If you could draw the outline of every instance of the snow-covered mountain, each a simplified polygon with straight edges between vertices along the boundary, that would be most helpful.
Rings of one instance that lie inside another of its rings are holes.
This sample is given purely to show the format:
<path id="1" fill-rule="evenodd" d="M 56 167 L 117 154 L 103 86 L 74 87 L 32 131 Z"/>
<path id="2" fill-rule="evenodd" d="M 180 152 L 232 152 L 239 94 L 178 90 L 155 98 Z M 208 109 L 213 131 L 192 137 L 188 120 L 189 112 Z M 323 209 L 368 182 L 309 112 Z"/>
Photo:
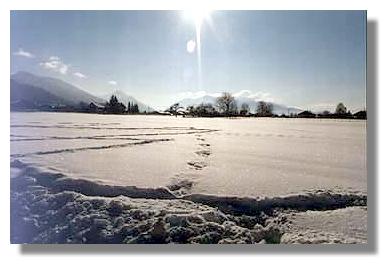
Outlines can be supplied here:
<path id="1" fill-rule="evenodd" d="M 111 93 L 103 96 L 102 97 L 103 99 L 108 100 L 109 100 L 112 95 L 114 95 L 117 97 L 118 101 L 122 103 L 126 106 L 127 106 L 128 102 L 135 104 L 138 104 L 139 111 L 142 112 L 151 112 L 155 111 L 155 109 L 143 103 L 131 96 L 124 92 L 120 90 L 116 90 Z"/>
<path id="2" fill-rule="evenodd" d="M 215 104 L 217 98 L 209 95 L 204 95 L 204 96 L 196 98 L 187 98 L 182 100 L 178 102 L 180 106 L 186 108 L 189 106 L 196 106 L 203 103 L 204 104 L 209 104 L 207 103 L 214 104 Z"/>
<path id="3" fill-rule="evenodd" d="M 57 105 L 72 106 L 76 106 L 80 104 L 80 102 L 88 103 L 93 102 L 100 103 L 104 103 L 105 101 L 71 84 L 56 78 L 39 76 L 26 72 L 17 72 L 11 76 L 11 105 L 16 104 L 28 107 L 25 108 L 38 108 L 44 106 Z"/>
<path id="4" fill-rule="evenodd" d="M 216 102 L 216 97 L 208 95 L 204 95 L 204 96 L 196 98 L 187 98 L 182 100 L 178 102 L 180 106 L 186 108 L 189 106 L 196 106 L 200 104 L 205 103 L 205 104 L 210 103 L 214 105 Z M 273 113 L 278 115 L 283 114 L 298 113 L 302 111 L 301 109 L 280 104 L 272 103 L 273 107 Z M 243 97 L 239 96 L 241 97 L 235 97 L 236 103 L 237 101 L 237 106 L 240 107 L 243 103 L 247 103 L 249 105 L 250 111 L 250 112 L 254 113 L 256 111 L 258 100 L 251 98 L 247 97 Z"/>

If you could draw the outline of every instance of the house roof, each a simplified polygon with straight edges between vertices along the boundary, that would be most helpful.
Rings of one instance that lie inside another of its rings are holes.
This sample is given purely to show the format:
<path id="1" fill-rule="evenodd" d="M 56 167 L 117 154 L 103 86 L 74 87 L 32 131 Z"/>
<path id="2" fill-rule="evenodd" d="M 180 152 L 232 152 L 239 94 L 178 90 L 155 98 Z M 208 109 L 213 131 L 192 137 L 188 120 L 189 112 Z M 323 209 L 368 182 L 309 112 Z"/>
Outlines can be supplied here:
<path id="1" fill-rule="evenodd" d="M 304 110 L 306 111 L 303 111 L 297 114 L 300 115 L 316 115 L 310 111 Z"/>
<path id="2" fill-rule="evenodd" d="M 98 108 L 104 108 L 104 105 L 99 104 L 95 102 L 92 102 L 89 104 L 90 106 L 93 105 Z"/>

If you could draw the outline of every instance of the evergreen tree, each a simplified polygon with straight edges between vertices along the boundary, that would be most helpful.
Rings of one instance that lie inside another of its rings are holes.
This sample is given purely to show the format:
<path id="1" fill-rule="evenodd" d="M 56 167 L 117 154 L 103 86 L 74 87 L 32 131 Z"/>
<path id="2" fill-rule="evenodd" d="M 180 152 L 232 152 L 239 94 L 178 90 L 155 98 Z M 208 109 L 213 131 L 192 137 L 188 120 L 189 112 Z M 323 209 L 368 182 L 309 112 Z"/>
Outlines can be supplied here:
<path id="1" fill-rule="evenodd" d="M 109 101 L 109 102 L 106 103 L 105 108 L 105 112 L 115 114 L 121 114 L 125 112 L 126 110 L 126 108 L 124 104 L 120 103 L 115 95 L 112 95 Z"/>

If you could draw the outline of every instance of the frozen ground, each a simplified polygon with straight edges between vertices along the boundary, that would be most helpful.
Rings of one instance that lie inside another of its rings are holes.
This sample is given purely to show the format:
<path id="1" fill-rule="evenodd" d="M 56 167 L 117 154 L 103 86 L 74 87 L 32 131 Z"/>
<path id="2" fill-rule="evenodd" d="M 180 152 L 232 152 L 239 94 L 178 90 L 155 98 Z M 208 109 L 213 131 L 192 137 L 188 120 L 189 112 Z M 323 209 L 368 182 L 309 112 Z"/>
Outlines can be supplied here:
<path id="1" fill-rule="evenodd" d="M 75 233 L 80 233 L 82 228 L 71 229 L 69 220 L 65 221 L 60 209 L 70 206 L 80 208 L 87 201 L 105 201 L 104 206 L 91 210 L 72 211 L 68 217 L 79 223 L 81 216 L 102 215 L 107 225 L 100 225 L 110 236 L 99 240 L 118 243 L 123 242 L 202 242 L 213 243 L 237 242 L 254 243 L 258 242 L 315 243 L 361 243 L 366 242 L 366 129 L 366 121 L 262 118 L 236 119 L 181 118 L 158 116 L 97 115 L 65 113 L 11 113 L 11 175 L 13 204 L 20 214 L 12 214 L 15 227 L 23 227 L 29 223 L 35 227 L 28 235 L 21 235 L 14 229 L 14 242 L 93 242 L 86 234 L 74 239 Z M 191 229 L 185 238 L 176 241 L 170 235 L 170 215 L 179 208 L 183 208 L 185 215 L 199 216 L 205 224 L 210 222 L 203 217 L 203 210 L 225 216 L 225 221 L 211 221 L 222 226 L 226 220 L 249 236 L 236 237 L 222 228 L 211 229 L 197 228 L 187 220 L 184 228 Z M 113 226 L 116 220 L 108 212 L 107 206 L 112 200 L 126 208 L 130 206 L 147 214 L 144 220 L 135 224 L 129 211 L 122 211 L 123 225 L 137 226 L 147 221 L 145 229 L 132 236 Z M 63 196 L 70 200 L 59 208 L 49 202 L 37 207 L 31 201 L 49 201 L 62 200 Z M 151 238 L 155 222 L 160 222 L 165 235 L 161 238 Z M 56 240 L 50 232 L 61 226 L 67 227 Z M 95 218 L 89 217 L 88 226 L 90 231 Z M 250 224 L 243 221 L 238 218 L 251 218 Z M 255 229 L 263 230 L 262 235 L 255 235 Z M 53 223 L 48 220 L 48 212 L 52 213 Z"/>

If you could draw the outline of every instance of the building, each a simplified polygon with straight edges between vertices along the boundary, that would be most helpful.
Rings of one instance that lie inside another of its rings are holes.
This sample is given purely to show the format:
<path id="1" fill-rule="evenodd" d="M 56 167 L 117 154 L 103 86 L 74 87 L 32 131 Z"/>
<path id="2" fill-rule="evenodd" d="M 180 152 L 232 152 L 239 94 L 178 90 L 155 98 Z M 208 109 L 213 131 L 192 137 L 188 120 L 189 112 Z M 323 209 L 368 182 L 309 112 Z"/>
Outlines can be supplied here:
<path id="1" fill-rule="evenodd" d="M 105 107 L 103 105 L 93 102 L 91 102 L 88 107 L 88 112 L 93 113 L 98 113 L 103 112 Z"/>
<path id="2" fill-rule="evenodd" d="M 300 118 L 315 118 L 316 116 L 315 114 L 310 111 L 306 110 L 304 111 L 303 111 L 297 114 L 299 115 L 296 115 Z"/>

